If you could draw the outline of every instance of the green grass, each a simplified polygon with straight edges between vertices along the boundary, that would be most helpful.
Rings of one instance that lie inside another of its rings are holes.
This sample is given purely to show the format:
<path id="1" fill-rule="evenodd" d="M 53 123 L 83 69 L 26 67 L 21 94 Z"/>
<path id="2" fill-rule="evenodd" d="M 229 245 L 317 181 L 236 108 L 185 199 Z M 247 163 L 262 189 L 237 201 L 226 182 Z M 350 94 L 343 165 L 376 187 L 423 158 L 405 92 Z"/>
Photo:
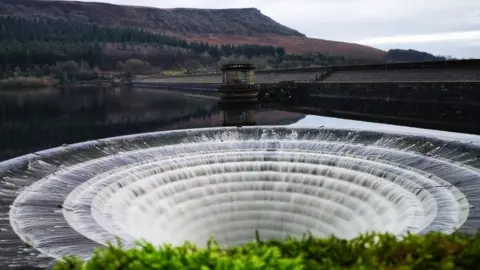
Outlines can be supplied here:
<path id="1" fill-rule="evenodd" d="M 335 238 L 315 238 L 307 235 L 302 239 L 289 238 L 284 241 L 261 241 L 257 235 L 257 240 L 242 246 L 222 249 L 213 241 L 209 241 L 207 248 L 199 248 L 188 242 L 178 248 L 168 245 L 157 247 L 145 242 L 138 243 L 136 247 L 131 249 L 123 249 L 121 244 L 115 245 L 110 244 L 105 248 L 97 249 L 89 261 L 84 262 L 74 257 L 67 257 L 60 261 L 54 266 L 54 270 L 81 269 L 89 270 L 98 269 L 106 269 L 110 270 L 123 269 L 152 269 L 225 270 L 229 269 L 236 270 L 278 270 L 343 269 L 360 269 L 364 270 L 377 269 L 397 269 L 401 270 L 414 269 L 429 270 L 427 269 L 460 270 L 480 269 L 480 234 L 470 236 L 461 234 L 446 235 L 439 233 L 431 233 L 422 236 L 414 235 L 408 235 L 399 241 L 394 235 L 372 233 L 360 236 L 351 240 L 343 240 Z"/>
<path id="2" fill-rule="evenodd" d="M 1 79 L 0 82 L 0 89 L 28 89 L 43 88 L 47 88 L 52 86 L 56 83 L 50 78 L 42 77 L 14 77 L 16 78 L 11 78 Z"/>
<path id="3" fill-rule="evenodd" d="M 186 74 L 186 70 L 185 69 L 182 69 L 178 70 L 165 70 L 160 73 L 164 76 L 173 76 L 184 75 Z"/>

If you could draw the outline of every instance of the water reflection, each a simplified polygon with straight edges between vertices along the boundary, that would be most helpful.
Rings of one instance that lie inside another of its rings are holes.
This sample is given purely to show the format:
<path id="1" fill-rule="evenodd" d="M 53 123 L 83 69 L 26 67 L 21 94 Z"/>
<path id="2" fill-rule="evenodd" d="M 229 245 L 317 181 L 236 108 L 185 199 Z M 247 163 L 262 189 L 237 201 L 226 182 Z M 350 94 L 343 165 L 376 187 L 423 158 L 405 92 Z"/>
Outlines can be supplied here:
<path id="1" fill-rule="evenodd" d="M 255 103 L 245 103 L 241 102 L 229 103 L 223 102 L 222 99 L 219 103 L 220 108 L 222 109 L 223 119 L 223 126 L 249 126 L 256 125 L 256 118 L 255 111 L 259 108 L 259 104 Z"/>
<path id="2" fill-rule="evenodd" d="M 160 90 L 119 88 L 113 89 L 84 88 L 80 89 L 56 89 L 25 91 L 0 92 L 0 161 L 27 153 L 39 150 L 77 142 L 121 135 L 161 130 L 221 126 L 227 124 L 224 120 L 229 119 L 238 112 L 238 108 L 230 106 L 224 107 L 223 113 L 215 97 L 201 96 Z M 274 112 L 270 110 L 259 110 L 255 108 L 248 108 L 248 119 L 254 119 L 253 124 L 269 125 L 274 124 L 292 124 L 305 116 L 300 113 Z M 240 111 L 240 117 L 245 115 Z"/>

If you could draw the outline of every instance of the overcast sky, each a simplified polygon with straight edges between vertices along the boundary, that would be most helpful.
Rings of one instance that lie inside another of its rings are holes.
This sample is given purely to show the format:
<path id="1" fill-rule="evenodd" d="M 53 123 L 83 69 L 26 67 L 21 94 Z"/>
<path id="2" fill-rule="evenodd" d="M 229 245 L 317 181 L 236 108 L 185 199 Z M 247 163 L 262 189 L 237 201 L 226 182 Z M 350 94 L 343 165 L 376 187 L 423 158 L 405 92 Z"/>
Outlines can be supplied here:
<path id="1" fill-rule="evenodd" d="M 462 58 L 480 58 L 480 0 L 178 0 L 174 1 L 144 0 L 95 0 L 118 4 L 148 6 L 164 8 L 182 7 L 201 8 L 229 8 L 252 7 L 260 9 L 262 13 L 285 25 L 300 31 L 310 37 L 361 43 L 383 49 L 398 48 L 410 48 L 429 52 L 435 54 L 447 55 Z"/>

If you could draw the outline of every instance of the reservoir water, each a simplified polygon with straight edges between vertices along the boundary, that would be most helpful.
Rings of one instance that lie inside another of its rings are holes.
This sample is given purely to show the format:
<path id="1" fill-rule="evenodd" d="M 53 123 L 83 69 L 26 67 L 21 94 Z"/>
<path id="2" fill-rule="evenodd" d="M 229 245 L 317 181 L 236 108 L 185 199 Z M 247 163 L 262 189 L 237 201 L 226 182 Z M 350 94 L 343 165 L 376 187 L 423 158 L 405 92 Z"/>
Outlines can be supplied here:
<path id="1" fill-rule="evenodd" d="M 28 153 L 66 144 L 121 135 L 153 131 L 221 126 L 223 122 L 223 115 L 215 99 L 158 90 L 138 89 L 109 89 L 87 88 L 83 89 L 61 90 L 63 89 L 0 91 L 0 160 L 4 160 Z M 373 130 L 379 130 L 396 133 L 406 133 L 448 137 L 452 139 L 479 141 L 480 136 L 459 134 L 397 126 L 291 113 L 268 110 L 255 110 L 255 117 L 257 125 L 280 125 L 342 127 Z"/>
<path id="2" fill-rule="evenodd" d="M 351 238 L 369 230 L 388 232 L 401 236 L 408 232 L 423 233 L 434 230 L 450 233 L 457 229 L 466 232 L 475 232 L 480 226 L 480 200 L 477 195 L 480 189 L 480 136 L 321 117 L 266 109 L 243 110 L 219 107 L 215 98 L 189 95 L 158 90 L 136 89 L 93 89 L 0 92 L 0 161 L 29 153 L 31 154 L 0 163 L 0 268 L 19 266 L 49 266 L 55 259 L 71 253 L 87 259 L 94 248 L 120 237 L 128 247 L 137 239 L 144 238 L 156 244 L 167 243 L 180 244 L 187 240 L 202 246 L 213 233 L 221 245 L 236 245 L 252 240 L 256 229 L 266 238 L 281 239 L 287 235 L 298 236 L 307 231 L 317 236 L 332 236 Z M 236 121 L 240 118 L 253 119 L 257 126 L 243 127 L 220 127 L 227 121 Z"/>

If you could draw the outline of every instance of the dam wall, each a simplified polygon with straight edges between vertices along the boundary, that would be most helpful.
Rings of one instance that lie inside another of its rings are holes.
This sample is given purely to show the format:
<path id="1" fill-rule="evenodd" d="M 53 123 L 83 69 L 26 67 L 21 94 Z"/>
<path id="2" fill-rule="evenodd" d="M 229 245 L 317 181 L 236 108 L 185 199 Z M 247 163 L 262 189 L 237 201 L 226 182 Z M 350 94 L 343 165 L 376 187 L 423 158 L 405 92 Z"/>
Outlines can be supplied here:
<path id="1" fill-rule="evenodd" d="M 177 91 L 184 92 L 192 92 L 205 94 L 212 95 L 218 95 L 217 91 L 221 84 L 222 83 L 176 83 L 154 82 L 147 82 L 143 81 L 133 81 L 131 86 L 138 88 L 144 88 L 157 89 Z"/>
<path id="2" fill-rule="evenodd" d="M 397 81 L 390 81 L 386 82 L 332 82 L 310 83 L 302 83 L 296 84 L 296 90 L 305 95 L 314 95 L 326 97 L 360 98 L 381 99 L 389 100 L 402 99 L 414 102 L 424 101 L 427 102 L 436 102 L 463 103 L 473 102 L 480 103 L 480 81 L 459 81 L 429 82 L 423 81 L 419 82 Z"/>
<path id="3" fill-rule="evenodd" d="M 316 76 L 312 68 L 302 69 L 303 73 L 298 70 L 280 73 L 262 71 L 256 75 L 260 89 L 259 100 L 263 103 L 283 110 L 343 118 L 404 125 L 466 133 L 480 134 L 480 61 L 474 60 L 465 61 L 454 61 L 419 63 L 398 63 L 385 66 L 374 65 L 334 67 L 338 70 L 323 81 L 309 82 L 297 82 L 302 79 Z M 221 84 L 222 76 L 213 74 L 206 76 L 197 75 L 146 79 L 131 82 L 134 87 L 144 87 L 194 93 L 205 95 L 218 95 L 217 90 Z M 370 70 L 375 67 L 379 70 Z"/>
<path id="4" fill-rule="evenodd" d="M 190 76 L 162 77 L 144 79 L 135 81 L 137 83 L 150 83 L 155 84 L 159 83 L 182 84 L 213 84 L 222 82 L 222 75 L 218 74 L 210 74 L 205 76 L 196 75 Z M 273 71 L 268 72 L 256 72 L 256 83 L 260 84 L 267 83 L 277 83 L 283 81 L 309 81 L 314 79 L 318 72 L 292 72 L 280 73 Z"/>
<path id="5" fill-rule="evenodd" d="M 480 66 L 480 59 L 468 59 L 466 60 L 457 60 L 437 61 L 415 62 L 401 62 L 378 64 L 352 65 L 347 65 L 331 66 L 337 71 L 367 70 L 388 70 L 423 69 L 442 69 L 446 68 L 453 69 L 476 68 Z"/>
<path id="6" fill-rule="evenodd" d="M 467 68 L 459 69 L 451 68 L 419 69 L 409 69 L 401 70 L 403 69 L 395 70 L 391 69 L 387 70 L 359 70 L 337 71 L 324 80 L 324 82 L 388 82 L 409 81 L 416 82 L 423 81 L 427 82 L 448 81 L 480 81 L 480 67 L 476 68 Z"/>
<path id="7" fill-rule="evenodd" d="M 459 60 L 420 62 L 390 63 L 380 64 L 358 65 L 321 66 L 283 69 L 260 70 L 256 71 L 256 80 L 257 84 L 276 83 L 283 81 L 310 81 L 328 70 L 332 72 L 331 76 L 326 79 L 329 81 L 397 81 L 405 80 L 410 81 L 421 80 L 425 81 L 432 80 L 480 80 L 478 76 L 480 69 L 480 60 L 475 59 L 473 60 Z M 222 83 L 222 73 L 209 73 L 207 74 L 194 74 L 175 76 L 162 76 L 136 80 L 137 82 L 150 83 L 190 83 L 194 84 L 215 83 Z"/>
<path id="8" fill-rule="evenodd" d="M 293 88 L 286 91 L 285 96 L 291 96 L 291 99 L 275 100 L 273 103 L 289 107 L 294 111 L 298 111 L 300 107 L 305 112 L 313 113 L 328 116 L 412 126 L 467 133 L 480 134 L 480 82 L 390 82 L 378 83 L 353 82 L 351 83 L 322 83 L 298 84 Z"/>

